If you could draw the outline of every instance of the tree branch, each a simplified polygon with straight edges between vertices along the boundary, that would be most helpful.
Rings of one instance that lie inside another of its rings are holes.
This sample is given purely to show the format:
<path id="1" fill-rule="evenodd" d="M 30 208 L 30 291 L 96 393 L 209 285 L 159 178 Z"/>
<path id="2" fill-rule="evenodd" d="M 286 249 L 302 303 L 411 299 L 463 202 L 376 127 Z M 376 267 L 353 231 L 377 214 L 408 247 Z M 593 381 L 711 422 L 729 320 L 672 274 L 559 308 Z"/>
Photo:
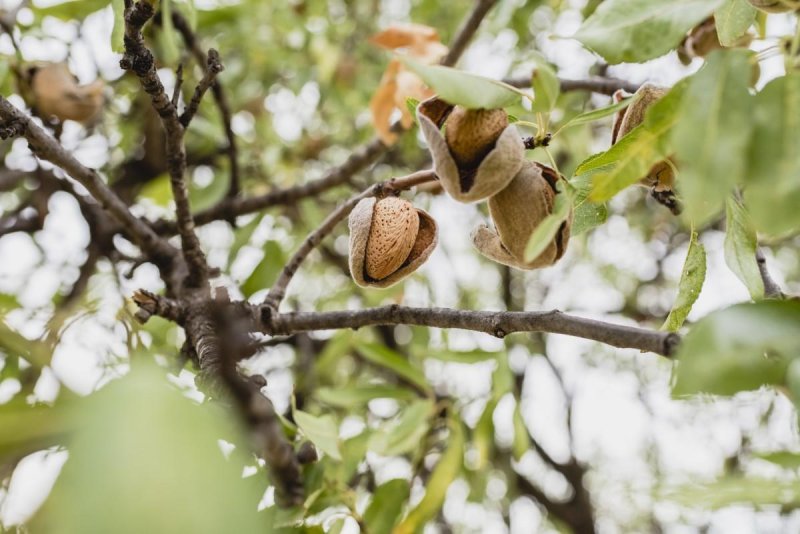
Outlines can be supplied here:
<path id="1" fill-rule="evenodd" d="M 145 44 L 141 29 L 154 16 L 154 6 L 148 1 L 128 2 L 125 8 L 124 54 L 120 62 L 121 69 L 133 71 L 138 78 L 143 89 L 151 98 L 153 107 L 159 115 L 166 134 L 166 148 L 171 187 L 176 206 L 176 216 L 178 232 L 180 234 L 183 254 L 189 269 L 189 275 L 186 283 L 191 286 L 200 286 L 208 277 L 206 260 L 195 231 L 195 226 L 190 207 L 188 191 L 185 179 L 186 163 L 186 155 L 183 140 L 185 130 L 171 99 L 168 95 L 157 73 L 154 57 Z"/>
<path id="2" fill-rule="evenodd" d="M 464 21 L 450 44 L 448 53 L 443 59 L 441 63 L 448 66 L 454 66 L 461 56 L 490 9 L 495 5 L 497 0 L 476 0 L 475 5 L 473 9 Z"/>
<path id="3" fill-rule="evenodd" d="M 380 325 L 406 325 L 461 329 L 482 332 L 501 338 L 516 332 L 543 332 L 567 335 L 601 342 L 615 347 L 637 349 L 669 357 L 673 355 L 681 339 L 677 334 L 621 325 L 570 315 L 556 310 L 523 312 L 479 311 L 438 308 L 415 308 L 394 305 L 360 310 L 349 310 L 326 312 L 301 312 L 274 314 L 271 308 L 263 305 L 258 308 L 254 307 L 262 331 L 274 335 L 284 335 L 304 331 L 338 329 Z"/>
<path id="4" fill-rule="evenodd" d="M 404 190 L 423 183 L 434 181 L 436 177 L 435 172 L 426 169 L 401 178 L 393 179 L 373 185 L 363 192 L 352 197 L 343 204 L 339 205 L 322 223 L 317 229 L 310 233 L 292 257 L 285 265 L 276 281 L 265 298 L 264 305 L 277 310 L 285 294 L 287 287 L 297 270 L 308 255 L 324 238 L 332 232 L 336 225 L 348 215 L 362 199 L 374 196 L 382 196 Z"/>
<path id="5" fill-rule="evenodd" d="M 756 259 L 760 275 L 764 284 L 765 297 L 770 298 L 782 299 L 786 296 L 779 285 L 775 281 L 768 270 L 766 258 L 763 253 L 762 249 L 759 246 L 756 250 Z"/>
<path id="6" fill-rule="evenodd" d="M 134 216 L 127 205 L 118 197 L 100 177 L 96 170 L 85 167 L 69 152 L 62 147 L 56 139 L 0 95 L 0 120 L 3 124 L 2 134 L 12 133 L 24 136 L 34 155 L 59 167 L 88 190 L 91 195 L 127 230 L 134 241 L 145 251 L 153 257 L 154 262 L 162 266 L 171 261 L 174 255 L 174 249 L 157 235 L 144 221 Z M 7 135 L 0 135 L 4 140 Z"/>
<path id="7" fill-rule="evenodd" d="M 588 91 L 612 96 L 614 92 L 621 89 L 634 94 L 640 85 L 614 78 L 595 77 L 587 79 L 559 79 L 561 92 L 582 91 Z M 525 88 L 531 86 L 531 76 L 527 77 L 504 78 L 503 82 L 518 88 Z"/>
<path id="8" fill-rule="evenodd" d="M 207 64 L 202 78 L 196 87 L 192 99 L 180 117 L 180 122 L 184 128 L 187 128 L 198 109 L 201 101 L 205 93 L 215 82 L 217 75 L 225 69 L 220 60 L 219 53 L 214 49 L 210 49 L 208 53 Z"/>

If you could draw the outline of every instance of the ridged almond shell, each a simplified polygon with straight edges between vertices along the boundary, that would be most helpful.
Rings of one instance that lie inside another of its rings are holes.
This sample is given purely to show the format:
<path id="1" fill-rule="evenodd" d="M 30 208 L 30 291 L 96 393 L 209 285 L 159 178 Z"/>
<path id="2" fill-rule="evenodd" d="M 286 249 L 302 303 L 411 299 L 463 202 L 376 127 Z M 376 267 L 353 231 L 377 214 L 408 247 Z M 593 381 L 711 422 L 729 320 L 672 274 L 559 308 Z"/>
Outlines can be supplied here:
<path id="1" fill-rule="evenodd" d="M 379 201 L 374 205 L 366 252 L 365 265 L 366 275 L 376 280 L 381 280 L 397 270 L 407 259 L 414 245 L 419 228 L 419 217 L 414 207 L 409 201 L 395 197 L 389 197 Z"/>

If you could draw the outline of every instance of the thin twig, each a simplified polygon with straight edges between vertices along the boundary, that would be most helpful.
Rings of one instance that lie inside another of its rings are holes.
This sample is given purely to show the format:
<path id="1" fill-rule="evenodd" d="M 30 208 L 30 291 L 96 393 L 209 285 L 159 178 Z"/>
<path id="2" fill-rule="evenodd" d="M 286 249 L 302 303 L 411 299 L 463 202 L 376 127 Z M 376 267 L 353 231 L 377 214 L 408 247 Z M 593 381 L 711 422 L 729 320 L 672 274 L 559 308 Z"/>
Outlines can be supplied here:
<path id="1" fill-rule="evenodd" d="M 284 335 L 304 331 L 352 328 L 380 325 L 408 325 L 441 328 L 454 328 L 482 332 L 501 338 L 516 332 L 541 332 L 561 334 L 597 341 L 616 347 L 637 349 L 671 357 L 681 339 L 677 334 L 617 324 L 569 315 L 559 311 L 511 312 L 479 311 L 438 308 L 421 308 L 390 306 L 360 310 L 348 310 L 328 312 L 302 312 L 275 314 L 266 305 L 252 311 L 258 316 L 263 331 L 272 335 Z"/>
<path id="2" fill-rule="evenodd" d="M 180 121 L 184 128 L 188 127 L 193 117 L 199 108 L 200 103 L 205 93 L 215 82 L 217 75 L 225 69 L 220 60 L 219 53 L 214 49 L 210 49 L 207 58 L 207 66 L 202 78 L 196 87 L 192 99 L 180 117 Z"/>
<path id="3" fill-rule="evenodd" d="M 599 77 L 586 79 L 560 79 L 560 88 L 561 92 L 581 91 L 588 91 L 611 96 L 614 92 L 620 89 L 630 93 L 635 93 L 640 85 L 626 81 L 614 78 L 600 78 Z M 529 75 L 528 77 L 517 77 L 504 79 L 503 82 L 518 88 L 523 88 L 530 87 L 532 79 Z"/>
<path id="4" fill-rule="evenodd" d="M 373 185 L 337 207 L 316 229 L 309 234 L 292 257 L 285 265 L 277 280 L 270 290 L 264 301 L 265 305 L 277 310 L 294 275 L 302 263 L 313 249 L 328 235 L 332 232 L 336 225 L 348 215 L 362 199 L 401 191 L 436 179 L 435 172 L 426 169 L 401 178 L 393 179 Z"/>
<path id="5" fill-rule="evenodd" d="M 176 78 L 175 85 L 173 89 L 173 94 L 171 100 L 173 107 L 177 108 L 179 103 L 179 99 L 183 82 L 183 65 L 181 62 L 176 70 Z"/>
<path id="6" fill-rule="evenodd" d="M 191 211 L 187 184 L 185 179 L 186 163 L 186 156 L 184 144 L 184 129 L 176 109 L 166 91 L 158 75 L 153 55 L 143 42 L 142 27 L 154 16 L 154 6 L 147 1 L 126 2 L 125 17 L 124 53 L 119 66 L 124 70 L 131 70 L 136 74 L 144 91 L 150 96 L 153 107 L 160 117 L 166 133 L 166 149 L 170 182 L 176 206 L 176 216 L 178 231 L 180 235 L 183 254 L 189 269 L 189 275 L 186 281 L 187 285 L 199 287 L 208 277 L 206 260 L 195 231 L 195 226 Z"/>
<path id="7" fill-rule="evenodd" d="M 476 0 L 474 7 L 462 24 L 450 45 L 448 54 L 442 59 L 442 64 L 450 66 L 454 65 L 461 56 L 472 38 L 477 31 L 488 12 L 495 5 L 497 0 Z"/>

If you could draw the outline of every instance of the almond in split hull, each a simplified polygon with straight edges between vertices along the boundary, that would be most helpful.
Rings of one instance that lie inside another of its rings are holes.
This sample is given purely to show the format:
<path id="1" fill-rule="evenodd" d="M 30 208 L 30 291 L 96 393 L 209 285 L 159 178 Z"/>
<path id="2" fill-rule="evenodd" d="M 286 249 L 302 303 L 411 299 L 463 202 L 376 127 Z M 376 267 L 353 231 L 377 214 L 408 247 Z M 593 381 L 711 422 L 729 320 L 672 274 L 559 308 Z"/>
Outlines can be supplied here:
<path id="1" fill-rule="evenodd" d="M 418 212 L 409 201 L 394 197 L 390 197 L 378 201 L 375 205 L 372 216 L 372 221 L 366 248 L 365 269 L 367 276 L 375 280 L 381 280 L 398 270 L 405 262 L 411 253 L 419 231 L 420 223 Z"/>

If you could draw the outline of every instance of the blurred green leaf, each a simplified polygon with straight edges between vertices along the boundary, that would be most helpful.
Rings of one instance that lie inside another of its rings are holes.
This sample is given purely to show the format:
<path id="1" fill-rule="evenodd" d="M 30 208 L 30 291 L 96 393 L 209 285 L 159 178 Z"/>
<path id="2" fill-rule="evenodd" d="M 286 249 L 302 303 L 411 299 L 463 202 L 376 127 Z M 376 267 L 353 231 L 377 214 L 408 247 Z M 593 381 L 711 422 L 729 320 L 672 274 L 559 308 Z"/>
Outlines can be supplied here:
<path id="1" fill-rule="evenodd" d="M 124 44 L 123 40 L 124 32 L 124 0 L 111 0 L 112 9 L 113 9 L 114 20 L 111 38 L 111 48 L 113 52 L 120 53 L 124 51 Z"/>
<path id="2" fill-rule="evenodd" d="M 746 0 L 724 0 L 723 4 L 714 12 L 714 20 L 719 40 L 722 45 L 728 47 L 734 45 L 739 38 L 743 36 L 754 22 L 757 10 Z"/>
<path id="3" fill-rule="evenodd" d="M 428 400 L 419 400 L 401 409 L 399 417 L 386 428 L 373 434 L 369 441 L 369 449 L 378 454 L 385 456 L 401 455 L 418 449 L 423 442 L 429 428 L 429 420 L 433 413 L 433 403 Z"/>
<path id="4" fill-rule="evenodd" d="M 631 63 L 641 62 L 658 57 L 668 52 L 679 44 L 689 30 L 710 15 L 722 0 L 605 0 L 582 25 L 573 37 L 600 55 L 611 64 L 626 62 Z"/>
<path id="5" fill-rule="evenodd" d="M 162 57 L 160 58 L 166 65 L 176 65 L 180 56 L 177 33 L 174 28 L 172 17 L 173 0 L 160 0 L 160 7 L 162 15 L 161 19 L 162 23 L 161 30 L 158 34 L 159 41 L 162 49 Z"/>
<path id="6" fill-rule="evenodd" d="M 285 263 L 285 258 L 282 250 L 279 244 L 275 241 L 268 241 L 263 245 L 264 253 L 263 258 L 242 285 L 241 289 L 245 297 L 249 297 L 258 291 L 270 288 L 277 278 Z"/>
<path id="7" fill-rule="evenodd" d="M 294 410 L 294 419 L 298 426 L 305 436 L 327 455 L 336 460 L 343 460 L 339 449 L 338 426 L 334 418 L 330 415 L 325 415 L 318 417 L 300 410 Z"/>
<path id="8" fill-rule="evenodd" d="M 376 488 L 369 506 L 364 514 L 364 522 L 370 534 L 390 534 L 401 513 L 410 493 L 410 487 L 408 481 L 404 479 L 392 479 Z"/>
<path id="9" fill-rule="evenodd" d="M 36 532 L 57 532 L 66 534 L 168 532 L 216 533 L 230 531 L 251 533 L 264 532 L 270 526 L 263 523 L 256 510 L 264 489 L 258 477 L 242 478 L 241 473 L 250 456 L 237 447 L 226 459 L 217 443 L 221 438 L 237 443 L 247 443 L 239 429 L 217 404 L 197 405 L 168 385 L 161 370 L 148 366 L 140 360 L 131 372 L 85 400 L 80 411 L 73 411 L 72 423 L 77 430 L 67 444 L 70 455 L 50 497 L 30 528 Z M 213 501 L 214 506 L 199 505 Z"/>
<path id="10" fill-rule="evenodd" d="M 521 413 L 521 403 L 517 400 L 513 415 L 514 436 L 512 444 L 512 452 L 515 460 L 519 461 L 525 453 L 531 449 L 531 442 L 529 433 Z"/>
<path id="11" fill-rule="evenodd" d="M 554 137 L 563 130 L 571 127 L 590 123 L 610 116 L 626 108 L 641 97 L 641 94 L 638 94 L 614 104 L 601 108 L 582 113 L 570 119 L 559 128 Z"/>
<path id="12" fill-rule="evenodd" d="M 524 253 L 524 258 L 526 262 L 531 262 L 537 258 L 550 244 L 556 236 L 562 225 L 569 215 L 572 207 L 572 199 L 570 193 L 566 191 L 564 185 L 559 181 L 557 185 L 558 194 L 556 194 L 552 212 L 544 218 L 531 234 L 528 240 Z"/>
<path id="13" fill-rule="evenodd" d="M 464 435 L 461 423 L 456 417 L 451 416 L 449 424 L 450 432 L 447 448 L 436 465 L 427 484 L 425 495 L 419 503 L 394 530 L 393 534 L 413 534 L 422 528 L 424 524 L 434 518 L 444 503 L 447 491 L 450 485 L 460 473 L 463 461 L 464 441 Z"/>
<path id="14" fill-rule="evenodd" d="M 21 401 L 12 401 L 5 404 L 0 404 L 0 428 L 4 429 L 0 435 L 0 465 L 3 459 L 19 457 L 66 442 L 68 438 L 68 432 L 72 431 L 75 427 L 70 410 L 74 409 L 75 402 L 68 405 L 61 403 L 55 407 L 41 406 L 32 406 L 25 404 Z"/>
<path id="15" fill-rule="evenodd" d="M 697 232 L 692 232 L 685 262 L 682 271 L 678 289 L 678 294 L 671 310 L 664 324 L 661 329 L 674 332 L 678 331 L 685 321 L 701 291 L 705 280 L 707 266 L 705 248 L 697 240 Z"/>
<path id="16" fill-rule="evenodd" d="M 374 364 L 388 369 L 417 386 L 423 391 L 429 391 L 430 387 L 425 377 L 423 372 L 413 365 L 402 355 L 383 345 L 375 343 L 368 343 L 358 342 L 356 348 L 361 357 Z"/>
<path id="17" fill-rule="evenodd" d="M 451 104 L 458 105 L 471 109 L 487 109 L 502 108 L 513 104 L 518 101 L 523 93 L 517 89 L 497 80 L 487 78 L 448 67 L 425 65 L 407 57 L 398 58 L 412 71 L 419 75 L 422 80 L 437 93 L 439 97 Z"/>
<path id="18" fill-rule="evenodd" d="M 536 66 L 532 76 L 532 87 L 534 91 L 534 100 L 531 107 L 533 112 L 548 113 L 555 107 L 560 91 L 560 82 L 554 70 L 541 54 L 536 53 L 532 55 Z"/>
<path id="19" fill-rule="evenodd" d="M 38 7 L 34 5 L 31 9 L 37 18 L 42 18 L 46 16 L 54 17 L 64 21 L 83 20 L 90 14 L 100 10 L 109 5 L 111 0 L 72 0 L 59 3 L 46 7 Z"/>
<path id="20" fill-rule="evenodd" d="M 474 470 L 479 471 L 486 468 L 491 457 L 492 451 L 494 448 L 495 430 L 493 420 L 493 415 L 499 399 L 496 397 L 491 397 L 487 403 L 481 416 L 476 424 L 473 434 L 473 444 L 475 448 L 477 457 L 475 463 Z"/>
<path id="21" fill-rule="evenodd" d="M 753 117 L 754 128 L 749 147 L 749 164 L 744 191 L 745 204 L 758 230 L 774 235 L 780 235 L 800 229 L 800 184 L 796 178 L 800 173 L 800 106 L 800 73 L 795 72 L 776 79 L 765 86 L 755 97 Z"/>
<path id="22" fill-rule="evenodd" d="M 726 234 L 724 244 L 724 250 L 725 260 L 728 266 L 745 285 L 753 299 L 757 300 L 764 297 L 764 286 L 756 259 L 757 239 L 756 232 L 748 215 L 741 204 L 731 197 L 727 202 L 726 209 Z"/>
<path id="23" fill-rule="evenodd" d="M 787 469 L 795 470 L 800 469 L 800 453 L 796 452 L 782 451 L 775 451 L 777 452 L 759 453 L 754 454 L 755 457 L 780 466 Z"/>
<path id="24" fill-rule="evenodd" d="M 752 129 L 752 98 L 749 92 L 751 68 L 749 51 L 737 50 L 714 51 L 707 59 L 706 66 L 690 79 L 673 134 L 673 140 L 680 173 L 677 183 L 685 208 L 684 213 L 687 219 L 699 225 L 711 220 L 723 207 L 734 186 L 743 180 L 747 164 L 747 151 Z"/>
<path id="25" fill-rule="evenodd" d="M 677 356 L 678 363 L 672 394 L 676 396 L 704 393 L 720 395 L 732 395 L 740 391 L 754 390 L 764 385 L 782 385 L 785 380 L 788 359 L 797 357 L 800 352 L 800 302 L 788 301 L 762 301 L 736 305 L 710 314 L 694 325 L 681 343 Z"/>
<path id="26" fill-rule="evenodd" d="M 418 396 L 411 390 L 393 386 L 379 385 L 368 385 L 364 386 L 350 386 L 339 388 L 319 388 L 314 393 L 315 397 L 321 402 L 337 407 L 344 408 L 353 408 L 362 406 L 374 399 L 386 398 L 391 399 L 409 401 L 416 399 Z"/>
<path id="27" fill-rule="evenodd" d="M 712 509 L 717 509 L 736 504 L 745 504 L 750 506 L 771 505 L 782 505 L 792 507 L 800 506 L 800 484 L 796 481 L 780 481 L 772 479 L 736 476 L 729 476 L 716 481 L 704 484 L 689 484 L 664 492 L 663 498 L 691 508 Z"/>

